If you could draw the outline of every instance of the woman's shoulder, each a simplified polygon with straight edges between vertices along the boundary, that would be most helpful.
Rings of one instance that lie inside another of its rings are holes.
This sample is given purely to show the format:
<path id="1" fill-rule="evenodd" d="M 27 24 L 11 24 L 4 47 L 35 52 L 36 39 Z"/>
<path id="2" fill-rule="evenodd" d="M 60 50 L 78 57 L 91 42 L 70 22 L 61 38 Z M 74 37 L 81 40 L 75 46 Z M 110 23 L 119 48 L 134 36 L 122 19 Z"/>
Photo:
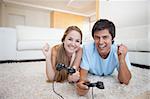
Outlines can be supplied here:
<path id="1" fill-rule="evenodd" d="M 56 45 L 55 44 L 52 48 L 52 54 L 54 55 L 55 54 L 56 55 L 60 46 L 60 44 Z"/>
<path id="2" fill-rule="evenodd" d="M 59 48 L 60 44 L 56 45 L 55 44 L 52 48 L 53 50 L 57 50 Z"/>

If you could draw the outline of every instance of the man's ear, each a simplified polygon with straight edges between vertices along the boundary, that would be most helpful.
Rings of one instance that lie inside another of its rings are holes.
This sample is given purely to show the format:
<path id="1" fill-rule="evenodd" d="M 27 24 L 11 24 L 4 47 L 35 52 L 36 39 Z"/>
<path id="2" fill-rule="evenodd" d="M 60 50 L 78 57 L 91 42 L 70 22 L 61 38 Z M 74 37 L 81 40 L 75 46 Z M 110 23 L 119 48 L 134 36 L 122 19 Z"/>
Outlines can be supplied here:
<path id="1" fill-rule="evenodd" d="M 112 45 L 114 43 L 114 39 L 112 39 Z"/>

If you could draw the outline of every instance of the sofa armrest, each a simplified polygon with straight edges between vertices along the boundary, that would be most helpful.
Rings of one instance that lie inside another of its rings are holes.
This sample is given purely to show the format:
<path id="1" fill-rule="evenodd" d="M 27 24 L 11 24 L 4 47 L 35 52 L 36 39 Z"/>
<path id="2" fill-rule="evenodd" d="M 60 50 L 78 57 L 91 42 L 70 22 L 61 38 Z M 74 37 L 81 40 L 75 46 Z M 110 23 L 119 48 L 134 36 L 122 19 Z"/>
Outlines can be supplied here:
<path id="1" fill-rule="evenodd" d="M 0 60 L 11 60 L 14 59 L 12 60 L 16 59 L 16 30 L 13 28 L 5 28 L 1 27 L 0 30 Z"/>

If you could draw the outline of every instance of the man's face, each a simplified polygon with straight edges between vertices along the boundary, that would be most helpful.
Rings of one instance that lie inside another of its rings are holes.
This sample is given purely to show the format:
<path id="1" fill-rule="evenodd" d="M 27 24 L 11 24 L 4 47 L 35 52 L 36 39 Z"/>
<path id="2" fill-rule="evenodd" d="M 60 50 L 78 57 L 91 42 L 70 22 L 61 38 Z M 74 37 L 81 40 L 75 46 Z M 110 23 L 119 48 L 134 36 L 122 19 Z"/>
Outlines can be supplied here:
<path id="1" fill-rule="evenodd" d="M 94 33 L 94 41 L 96 45 L 96 47 L 101 57 L 106 58 L 108 55 L 110 51 L 112 43 L 112 37 L 108 30 L 106 29 L 102 30 L 101 30 Z"/>

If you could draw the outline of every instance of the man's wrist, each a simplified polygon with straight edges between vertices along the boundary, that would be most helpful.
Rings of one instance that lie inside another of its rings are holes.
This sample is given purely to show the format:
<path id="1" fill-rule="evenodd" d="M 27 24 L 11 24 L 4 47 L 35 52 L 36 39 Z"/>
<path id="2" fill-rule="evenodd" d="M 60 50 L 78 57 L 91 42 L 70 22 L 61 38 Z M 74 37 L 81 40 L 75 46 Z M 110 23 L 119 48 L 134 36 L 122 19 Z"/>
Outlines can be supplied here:
<path id="1" fill-rule="evenodd" d="M 125 64 L 125 59 L 124 58 L 120 58 L 119 63 L 121 64 L 119 65 Z"/>

